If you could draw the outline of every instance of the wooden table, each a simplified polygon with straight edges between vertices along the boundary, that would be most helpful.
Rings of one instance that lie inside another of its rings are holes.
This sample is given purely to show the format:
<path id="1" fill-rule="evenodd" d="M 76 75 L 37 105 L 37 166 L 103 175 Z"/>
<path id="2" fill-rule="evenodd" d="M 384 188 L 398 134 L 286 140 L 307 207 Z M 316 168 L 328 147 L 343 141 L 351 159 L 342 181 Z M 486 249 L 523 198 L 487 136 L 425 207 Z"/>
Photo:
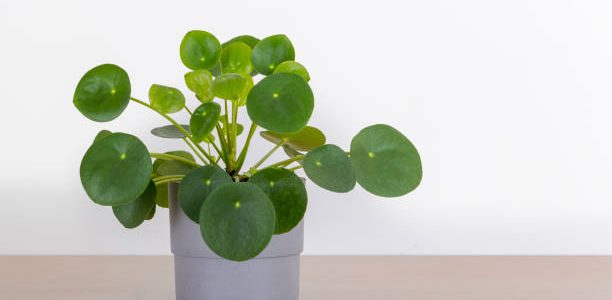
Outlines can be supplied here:
<path id="1" fill-rule="evenodd" d="M 369 256 L 309 256 L 303 258 L 301 300 L 478 300 L 532 299 L 537 300 L 608 300 L 612 299 L 612 257 L 601 256 L 577 257 L 441 256 L 403 256 L 391 257 Z M 0 256 L 0 299 L 15 300 L 117 300 L 173 300 L 173 272 L 172 257 L 166 256 Z"/>

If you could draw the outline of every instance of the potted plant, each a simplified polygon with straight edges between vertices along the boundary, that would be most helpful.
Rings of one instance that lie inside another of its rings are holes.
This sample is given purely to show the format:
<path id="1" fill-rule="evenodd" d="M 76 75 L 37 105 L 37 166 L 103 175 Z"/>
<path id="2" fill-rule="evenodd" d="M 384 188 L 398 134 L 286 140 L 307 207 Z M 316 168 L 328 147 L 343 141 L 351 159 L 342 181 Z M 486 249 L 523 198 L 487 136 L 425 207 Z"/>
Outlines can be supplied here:
<path id="1" fill-rule="evenodd" d="M 407 138 L 391 126 L 379 124 L 364 128 L 355 135 L 347 152 L 335 144 L 328 144 L 324 135 L 319 129 L 307 125 L 313 109 L 314 95 L 308 83 L 310 77 L 306 68 L 295 60 L 294 46 L 285 35 L 272 35 L 261 40 L 247 35 L 236 37 L 222 44 L 211 33 L 196 30 L 186 33 L 180 45 L 180 59 L 189 70 L 185 75 L 185 84 L 199 102 L 194 110 L 187 107 L 185 94 L 173 87 L 154 84 L 149 89 L 149 101 L 139 100 L 132 95 L 130 80 L 125 70 L 115 64 L 103 64 L 87 71 L 77 84 L 72 102 L 84 116 L 96 122 L 106 122 L 117 118 L 129 103 L 137 103 L 158 114 L 171 124 L 151 130 L 152 134 L 163 138 L 182 139 L 191 151 L 152 152 L 136 137 L 127 133 L 100 131 L 83 157 L 80 167 L 80 177 L 84 189 L 93 202 L 110 207 L 122 226 L 133 229 L 154 216 L 156 207 L 170 207 L 172 250 L 175 256 L 177 299 L 210 299 L 289 300 L 298 298 L 299 256 L 302 251 L 303 231 L 302 219 L 307 208 L 307 194 L 303 179 L 295 173 L 301 170 L 314 184 L 333 192 L 343 193 L 351 191 L 357 183 L 367 191 L 383 197 L 399 197 L 415 189 L 421 181 L 422 171 L 418 152 Z M 251 167 L 244 166 L 250 143 L 259 127 L 261 137 L 273 143 L 273 147 Z M 184 110 L 191 116 L 187 124 L 179 123 L 170 115 Z M 286 159 L 272 163 L 266 161 L 281 147 L 287 155 Z M 247 128 L 238 123 L 238 115 L 245 110 L 252 121 Z"/>

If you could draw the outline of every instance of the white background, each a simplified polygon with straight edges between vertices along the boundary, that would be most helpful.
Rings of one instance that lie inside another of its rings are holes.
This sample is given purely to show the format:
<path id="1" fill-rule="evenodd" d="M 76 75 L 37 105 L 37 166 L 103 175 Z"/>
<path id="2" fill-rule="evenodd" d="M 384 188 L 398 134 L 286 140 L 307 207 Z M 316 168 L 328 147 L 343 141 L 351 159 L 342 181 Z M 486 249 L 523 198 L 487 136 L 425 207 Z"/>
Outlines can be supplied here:
<path id="1" fill-rule="evenodd" d="M 305 254 L 612 254 L 612 17 L 612 2 L 602 0 L 426 1 L 188 1 L 13 1 L 0 1 L 0 200 L 0 254 L 169 254 L 168 212 L 159 209 L 155 219 L 134 230 L 123 230 L 108 208 L 94 205 L 81 189 L 78 173 L 79 161 L 97 131 L 103 128 L 140 135 L 152 151 L 170 150 L 184 145 L 159 139 L 147 134 L 150 128 L 164 123 L 162 118 L 132 103 L 120 118 L 108 124 L 96 124 L 82 117 L 72 105 L 73 88 L 82 74 L 95 65 L 108 62 L 119 64 L 130 73 L 134 96 L 145 100 L 150 83 L 175 85 L 187 93 L 182 81 L 184 69 L 177 53 L 182 34 L 191 29 L 209 30 L 223 41 L 240 34 L 264 36 L 285 32 L 294 42 L 298 60 L 309 68 L 317 102 L 311 124 L 325 130 L 329 141 L 347 148 L 353 135 L 366 125 L 387 122 L 406 134 L 419 147 L 424 166 L 424 179 L 418 191 L 398 199 L 382 199 L 369 195 L 359 188 L 348 194 L 333 194 L 310 184 Z M 272 145 L 258 140 L 250 157 L 251 163 Z"/>

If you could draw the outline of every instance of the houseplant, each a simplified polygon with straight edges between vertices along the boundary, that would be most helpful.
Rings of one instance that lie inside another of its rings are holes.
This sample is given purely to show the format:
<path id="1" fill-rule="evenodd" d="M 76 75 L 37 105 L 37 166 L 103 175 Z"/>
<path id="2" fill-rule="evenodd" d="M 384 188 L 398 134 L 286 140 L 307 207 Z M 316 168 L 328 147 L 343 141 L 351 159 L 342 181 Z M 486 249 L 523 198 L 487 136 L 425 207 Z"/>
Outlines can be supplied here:
<path id="1" fill-rule="evenodd" d="M 186 96 L 177 88 L 156 84 L 150 86 L 148 103 L 132 96 L 129 76 L 121 67 L 111 64 L 99 65 L 86 72 L 77 84 L 72 102 L 84 116 L 96 122 L 106 122 L 117 118 L 130 102 L 142 105 L 169 121 L 169 125 L 153 129 L 152 134 L 164 138 L 182 139 L 191 151 L 152 152 L 136 137 L 127 133 L 100 131 L 82 159 L 80 173 L 83 188 L 94 203 L 112 207 L 115 216 L 124 227 L 133 228 L 153 217 L 157 207 L 171 207 L 172 245 L 177 265 L 177 299 L 215 299 L 222 295 L 247 299 L 293 299 L 297 297 L 297 269 L 302 238 L 301 223 L 308 202 L 304 181 L 295 173 L 302 170 L 310 181 L 327 190 L 342 193 L 352 190 L 357 183 L 369 192 L 382 197 L 397 197 L 407 194 L 419 185 L 422 175 L 419 153 L 407 138 L 391 126 L 379 124 L 364 128 L 355 135 L 348 151 L 327 142 L 324 134 L 318 129 L 307 125 L 313 109 L 314 95 L 308 84 L 310 77 L 305 67 L 296 61 L 293 45 L 285 35 L 272 35 L 261 40 L 248 35 L 236 37 L 222 44 L 211 33 L 196 30 L 186 33 L 180 45 L 180 59 L 189 70 L 185 75 L 186 86 L 200 103 L 193 111 L 186 104 Z M 244 165 L 250 143 L 258 128 L 262 137 L 273 143 L 272 148 L 248 169 Z M 271 155 L 282 148 L 288 157 L 282 161 L 267 163 Z M 184 110 L 191 116 L 185 125 L 169 115 Z M 245 110 L 252 122 L 247 128 L 238 123 L 238 115 Z M 282 259 L 290 256 L 292 261 L 256 260 L 261 257 Z M 238 140 L 240 135 L 247 135 L 242 144 Z"/>

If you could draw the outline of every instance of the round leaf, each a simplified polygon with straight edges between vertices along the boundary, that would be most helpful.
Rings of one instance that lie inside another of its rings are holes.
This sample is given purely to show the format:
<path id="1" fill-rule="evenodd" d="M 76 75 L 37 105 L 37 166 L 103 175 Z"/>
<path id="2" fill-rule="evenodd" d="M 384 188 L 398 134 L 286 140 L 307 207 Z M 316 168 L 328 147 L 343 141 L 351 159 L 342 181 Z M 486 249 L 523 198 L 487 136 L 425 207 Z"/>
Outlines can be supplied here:
<path id="1" fill-rule="evenodd" d="M 411 142 L 402 134 L 393 127 L 382 124 L 365 127 L 354 137 L 351 143 L 351 153 L 350 158 L 358 183 L 366 190 L 376 195 L 387 197 L 395 197 L 404 195 L 415 189 L 420 183 L 422 176 L 422 168 L 419 154 Z"/>
<path id="2" fill-rule="evenodd" d="M 107 130 L 102 130 L 98 132 L 98 133 L 94 139 L 93 143 L 94 143 L 112 134 L 113 133 Z"/>
<path id="3" fill-rule="evenodd" d="M 184 77 L 185 77 L 185 82 L 187 86 L 191 91 L 195 93 L 197 98 L 204 103 L 211 101 L 214 97 L 212 86 L 213 81 L 212 74 L 206 70 L 201 69 L 186 73 Z"/>
<path id="4" fill-rule="evenodd" d="M 344 193 L 352 190 L 356 183 L 354 172 L 348 155 L 342 149 L 335 145 L 328 144 L 317 148 L 307 153 L 304 158 L 304 170 L 306 174 L 314 183 L 323 188 L 335 192 Z"/>
<path id="5" fill-rule="evenodd" d="M 260 41 L 253 49 L 252 56 L 252 60 L 256 71 L 261 74 L 267 75 L 271 74 L 278 65 L 283 62 L 293 60 L 295 59 L 295 52 L 291 42 L 287 36 L 279 34 L 267 37 Z"/>
<path id="6" fill-rule="evenodd" d="M 293 134 L 285 134 L 277 133 L 270 131 L 263 131 L 260 133 L 262 137 L 271 142 L 277 144 L 284 139 L 286 140 L 285 145 L 295 150 L 300 151 L 309 151 L 320 146 L 325 144 L 326 140 L 325 136 L 318 128 L 307 126 L 298 132 Z"/>
<path id="7" fill-rule="evenodd" d="M 257 124 L 266 129 L 279 133 L 292 133 L 300 131 L 307 123 L 312 113 L 314 104 L 314 99 L 312 91 L 306 82 L 298 76 L 293 74 L 278 73 L 267 77 L 256 84 L 252 89 L 248 96 L 247 103 L 247 108 L 250 118 Z"/>
<path id="8" fill-rule="evenodd" d="M 156 206 L 153 206 L 153 207 L 149 213 L 146 218 L 146 220 L 150 220 L 154 217 L 156 210 Z"/>
<path id="9" fill-rule="evenodd" d="M 91 120 L 99 122 L 105 122 L 110 121 L 116 118 L 122 113 L 129 103 L 131 91 L 131 84 L 127 73 L 121 67 L 111 64 L 104 64 L 93 68 L 84 74 L 77 85 L 72 102 L 83 115 Z"/>
<path id="10" fill-rule="evenodd" d="M 223 46 L 229 45 L 230 44 L 234 42 L 241 42 L 247 44 L 252 50 L 255 46 L 260 40 L 250 35 L 242 35 L 233 38 L 223 44 Z"/>
<path id="11" fill-rule="evenodd" d="M 252 78 L 248 75 L 241 74 L 237 73 L 230 73 L 228 74 L 223 74 L 215 78 L 213 82 L 213 87 L 215 96 L 223 99 L 230 100 L 234 100 L 245 99 L 247 95 L 253 86 L 253 82 Z"/>
<path id="12" fill-rule="evenodd" d="M 160 176 L 177 175 L 185 175 L 195 168 L 193 165 L 178 161 L 172 160 L 157 159 L 153 165 L 153 173 L 154 173 Z M 177 151 L 170 151 L 165 153 L 188 159 L 189 160 L 195 162 L 195 160 L 192 154 L 185 151 L 179 150 Z"/>
<path id="13" fill-rule="evenodd" d="M 199 222 L 200 211 L 202 204 L 210 193 L 221 185 L 227 184 L 232 182 L 231 177 L 223 170 L 216 166 L 207 165 L 199 168 L 192 171 L 184 177 L 179 186 L 178 194 L 179 204 L 182 209 L 190 219 L 197 223 Z"/>
<path id="14" fill-rule="evenodd" d="M 235 73 L 250 74 L 253 70 L 253 66 L 251 60 L 251 55 L 252 51 L 250 47 L 246 44 L 241 42 L 233 42 L 223 47 L 220 61 L 221 69 L 222 73 Z"/>
<path id="15" fill-rule="evenodd" d="M 161 85 L 153 84 L 149 90 L 149 97 L 151 105 L 154 109 L 162 113 L 168 114 L 177 112 L 181 110 L 185 107 L 185 98 L 181 91 L 175 88 Z"/>
<path id="16" fill-rule="evenodd" d="M 293 61 L 287 61 L 280 63 L 274 70 L 273 74 L 280 73 L 289 73 L 297 75 L 301 77 L 307 82 L 310 80 L 310 76 L 308 72 L 304 66 L 297 62 Z"/>
<path id="17" fill-rule="evenodd" d="M 202 206 L 199 219 L 202 235 L 209 248 L 218 255 L 224 258 L 235 261 L 244 261 L 255 257 L 264 250 L 270 241 L 274 231 L 275 221 L 275 211 L 273 205 L 264 192 L 251 183 L 231 183 L 219 187 L 209 194 Z"/>
<path id="18" fill-rule="evenodd" d="M 276 168 L 269 168 L 256 172 L 248 181 L 255 185 L 265 192 L 268 197 L 272 202 L 274 206 L 276 214 L 275 234 L 280 234 L 288 232 L 296 226 L 302 219 L 306 211 L 307 203 L 307 193 L 303 181 L 295 174 L 289 170 Z"/>
<path id="19" fill-rule="evenodd" d="M 159 206 L 164 208 L 168 208 L 169 201 L 168 196 L 169 191 L 168 193 L 169 186 L 168 188 L 169 183 L 164 183 L 166 184 L 161 184 L 156 186 L 156 192 L 155 203 Z"/>
<path id="20" fill-rule="evenodd" d="M 96 203 L 103 205 L 119 205 L 126 204 L 134 200 L 144 192 L 150 181 L 152 170 L 151 158 L 145 145 L 136 137 L 122 133 L 114 133 L 93 144 L 86 152 L 81 162 L 80 171 L 81 182 L 88 196 Z"/>
<path id="21" fill-rule="evenodd" d="M 217 38 L 207 32 L 198 30 L 194 30 L 187 33 L 182 40 L 180 47 L 180 56 L 184 65 L 190 69 L 194 70 L 199 69 L 211 69 L 218 63 L 221 52 L 221 46 Z"/>
<path id="22" fill-rule="evenodd" d="M 151 181 L 145 191 L 136 199 L 124 205 L 113 206 L 113 213 L 122 225 L 127 228 L 135 228 L 144 222 L 151 213 L 151 212 L 155 207 L 155 201 L 156 189 L 155 184 Z"/>
<path id="23" fill-rule="evenodd" d="M 191 131 L 193 138 L 197 141 L 201 141 L 207 138 L 215 127 L 218 121 L 220 115 L 221 109 L 220 105 L 214 102 L 209 102 L 199 106 L 193 113 L 190 120 L 190 125 Z"/>
<path id="24" fill-rule="evenodd" d="M 186 137 L 184 133 L 175 126 L 173 125 L 165 125 L 167 126 L 158 127 L 151 130 L 152 134 L 159 137 L 173 139 L 177 139 Z M 190 128 L 189 125 L 180 125 L 188 132 L 190 132 Z"/>

